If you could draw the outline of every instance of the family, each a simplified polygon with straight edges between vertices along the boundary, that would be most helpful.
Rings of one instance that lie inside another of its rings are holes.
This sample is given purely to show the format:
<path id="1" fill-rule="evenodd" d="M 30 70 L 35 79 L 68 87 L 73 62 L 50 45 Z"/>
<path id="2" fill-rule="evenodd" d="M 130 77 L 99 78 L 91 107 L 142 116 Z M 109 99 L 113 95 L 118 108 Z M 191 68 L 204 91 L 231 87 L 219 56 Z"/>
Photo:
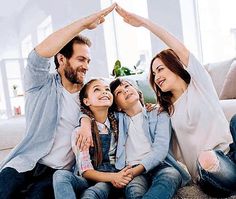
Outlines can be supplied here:
<path id="1" fill-rule="evenodd" d="M 236 194 L 236 115 L 231 118 L 230 125 L 226 120 L 210 77 L 202 65 L 186 47 L 170 33 L 150 20 L 129 12 L 114 3 L 109 7 L 87 17 L 80 19 L 65 27 L 53 33 L 33 49 L 29 55 L 25 73 L 26 113 L 26 131 L 24 139 L 16 146 L 0 165 L 0 199 L 26 198 L 31 199 L 99 198 L 99 199 L 124 197 L 129 199 L 146 198 L 169 199 L 173 197 L 179 188 L 184 186 L 191 181 L 199 185 L 205 193 L 215 197 L 226 197 Z M 79 34 L 85 29 L 93 30 L 105 21 L 105 17 L 114 10 L 131 26 L 146 28 L 166 44 L 169 48 L 160 52 L 151 59 L 149 78 L 151 86 L 155 92 L 158 106 L 150 110 L 145 107 L 142 94 L 132 83 L 125 79 L 116 79 L 109 83 L 103 79 L 92 79 L 84 84 L 86 72 L 89 68 L 91 41 L 86 37 Z M 57 73 L 49 73 L 51 57 L 54 57 Z"/>

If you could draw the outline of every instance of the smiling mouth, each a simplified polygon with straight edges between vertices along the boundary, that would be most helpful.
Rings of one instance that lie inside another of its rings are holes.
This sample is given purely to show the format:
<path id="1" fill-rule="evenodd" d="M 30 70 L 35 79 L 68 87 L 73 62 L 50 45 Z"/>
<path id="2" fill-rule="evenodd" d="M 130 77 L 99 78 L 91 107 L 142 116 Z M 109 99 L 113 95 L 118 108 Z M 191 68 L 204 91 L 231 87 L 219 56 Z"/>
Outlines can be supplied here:
<path id="1" fill-rule="evenodd" d="M 125 99 L 126 100 L 132 96 L 134 94 L 131 93 L 127 95 Z"/>
<path id="2" fill-rule="evenodd" d="M 102 97 L 98 100 L 110 100 L 110 98 L 106 96 Z"/>
<path id="3" fill-rule="evenodd" d="M 158 82 L 159 87 L 163 86 L 162 85 L 165 81 L 166 80 L 162 80 Z"/>

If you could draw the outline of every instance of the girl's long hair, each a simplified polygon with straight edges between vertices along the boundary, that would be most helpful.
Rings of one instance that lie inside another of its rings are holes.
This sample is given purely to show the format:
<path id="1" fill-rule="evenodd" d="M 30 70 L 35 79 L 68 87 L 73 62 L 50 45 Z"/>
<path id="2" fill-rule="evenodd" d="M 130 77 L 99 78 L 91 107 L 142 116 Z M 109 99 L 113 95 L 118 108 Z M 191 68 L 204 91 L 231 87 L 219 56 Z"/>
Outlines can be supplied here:
<path id="1" fill-rule="evenodd" d="M 93 166 L 96 168 L 101 164 L 103 159 L 102 150 L 102 145 L 101 140 L 99 134 L 98 126 L 97 125 L 93 114 L 89 107 L 84 104 L 83 99 L 87 97 L 88 97 L 87 92 L 88 89 L 92 82 L 97 81 L 104 81 L 101 79 L 92 79 L 84 85 L 81 89 L 80 92 L 79 97 L 81 108 L 81 112 L 85 114 L 91 118 L 91 125 L 92 137 L 94 145 L 94 152 L 91 157 Z M 109 108 L 108 114 L 108 118 L 110 122 L 111 126 L 112 134 L 113 132 L 116 141 L 118 138 L 118 125 L 113 112 L 109 111 L 111 110 Z"/>
<path id="2" fill-rule="evenodd" d="M 171 91 L 163 92 L 161 90 L 155 82 L 155 77 L 153 73 L 152 74 L 152 69 L 153 63 L 157 58 L 160 59 L 167 68 L 180 77 L 188 84 L 190 83 L 191 77 L 189 73 L 184 69 L 183 64 L 177 54 L 171 49 L 166 49 L 157 54 L 151 61 L 150 67 L 149 80 L 152 87 L 155 92 L 157 99 L 157 101 L 160 106 L 161 110 L 168 112 L 171 116 L 174 112 L 174 108 L 171 98 L 172 100 L 173 95 Z"/>

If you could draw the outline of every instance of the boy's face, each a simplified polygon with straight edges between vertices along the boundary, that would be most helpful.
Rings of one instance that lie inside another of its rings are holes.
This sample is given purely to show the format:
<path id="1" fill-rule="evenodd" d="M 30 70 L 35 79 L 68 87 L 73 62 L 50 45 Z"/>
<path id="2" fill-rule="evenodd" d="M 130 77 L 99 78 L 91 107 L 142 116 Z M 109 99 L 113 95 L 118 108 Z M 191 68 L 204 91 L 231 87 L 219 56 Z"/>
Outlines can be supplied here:
<path id="1" fill-rule="evenodd" d="M 120 109 L 125 112 L 128 109 L 132 107 L 135 103 L 139 102 L 139 95 L 136 89 L 129 83 L 125 81 L 123 81 L 115 90 L 113 94 L 114 94 L 114 98 L 116 103 L 118 107 L 118 109 Z"/>

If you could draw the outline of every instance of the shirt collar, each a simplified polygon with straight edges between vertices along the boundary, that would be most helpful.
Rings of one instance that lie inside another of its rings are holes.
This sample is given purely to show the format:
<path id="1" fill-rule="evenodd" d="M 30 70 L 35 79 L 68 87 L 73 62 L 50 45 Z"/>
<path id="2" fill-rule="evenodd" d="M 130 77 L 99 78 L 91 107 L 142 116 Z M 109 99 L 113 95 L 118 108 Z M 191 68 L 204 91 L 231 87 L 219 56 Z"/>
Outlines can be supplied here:
<path id="1" fill-rule="evenodd" d="M 103 123 L 98 122 L 96 121 L 97 126 L 99 131 L 102 131 L 102 128 L 103 130 L 105 125 L 107 129 L 110 130 L 110 122 L 108 118 L 105 119 L 107 120 Z"/>

